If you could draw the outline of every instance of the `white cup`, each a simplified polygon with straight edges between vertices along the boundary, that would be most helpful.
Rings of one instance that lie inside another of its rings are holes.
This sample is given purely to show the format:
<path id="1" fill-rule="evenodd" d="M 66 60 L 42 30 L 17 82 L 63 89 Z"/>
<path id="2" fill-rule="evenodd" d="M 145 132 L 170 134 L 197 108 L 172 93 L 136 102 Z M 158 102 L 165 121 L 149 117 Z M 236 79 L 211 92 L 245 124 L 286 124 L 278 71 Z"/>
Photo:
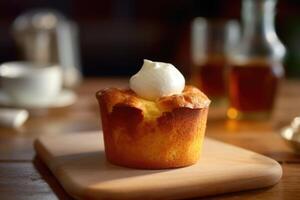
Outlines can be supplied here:
<path id="1" fill-rule="evenodd" d="M 15 62 L 11 62 L 3 63 L 0 67 L 0 73 L 1 85 L 3 90 L 6 94 L 10 96 L 11 100 L 16 104 L 21 105 L 26 105 L 43 106 L 47 105 L 55 100 L 60 91 L 62 87 L 62 72 L 60 66 L 41 65 L 28 62 L 17 61 Z"/>

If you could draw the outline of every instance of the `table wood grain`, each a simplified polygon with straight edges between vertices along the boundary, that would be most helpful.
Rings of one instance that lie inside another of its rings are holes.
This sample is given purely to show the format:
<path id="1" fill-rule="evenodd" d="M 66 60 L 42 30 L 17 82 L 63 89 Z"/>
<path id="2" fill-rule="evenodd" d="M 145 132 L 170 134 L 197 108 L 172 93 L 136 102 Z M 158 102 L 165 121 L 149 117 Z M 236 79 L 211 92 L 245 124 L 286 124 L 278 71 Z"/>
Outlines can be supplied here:
<path id="1" fill-rule="evenodd" d="M 0 128 L 0 199 L 71 199 L 60 186 L 51 173 L 39 159 L 35 155 L 33 148 L 33 143 L 34 139 L 41 135 L 74 134 L 81 134 L 82 131 L 93 131 L 101 128 L 97 102 L 94 95 L 97 90 L 107 87 L 127 87 L 128 83 L 128 79 L 115 77 L 117 78 L 104 78 L 86 79 L 82 83 L 76 90 L 79 97 L 77 102 L 70 107 L 47 110 L 42 110 L 31 112 L 31 117 L 21 128 L 17 129 Z M 283 177 L 280 183 L 273 187 L 247 192 L 242 192 L 207 198 L 208 199 L 232 199 L 236 200 L 243 199 L 261 199 L 265 200 L 272 199 L 300 199 L 300 155 L 296 155 L 290 147 L 282 141 L 278 134 L 279 130 L 290 122 L 295 116 L 300 115 L 300 81 L 284 81 L 281 86 L 275 107 L 274 113 L 271 119 L 267 121 L 260 121 L 252 122 L 248 121 L 238 122 L 226 120 L 224 106 L 211 107 L 209 117 L 206 135 L 213 138 L 261 153 L 278 161 L 283 166 Z"/>

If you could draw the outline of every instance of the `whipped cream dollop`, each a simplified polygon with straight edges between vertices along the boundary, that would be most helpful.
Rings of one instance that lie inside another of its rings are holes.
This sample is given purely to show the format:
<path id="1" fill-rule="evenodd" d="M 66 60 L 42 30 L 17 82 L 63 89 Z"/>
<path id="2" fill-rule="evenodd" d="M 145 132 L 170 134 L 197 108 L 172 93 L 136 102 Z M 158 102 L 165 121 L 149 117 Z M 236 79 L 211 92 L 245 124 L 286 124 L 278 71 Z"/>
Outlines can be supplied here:
<path id="1" fill-rule="evenodd" d="M 176 94 L 180 94 L 183 90 L 185 86 L 185 81 L 184 77 L 176 67 L 171 64 L 167 63 L 159 62 L 155 62 L 145 59 L 144 58 L 144 63 L 141 69 L 134 75 L 130 78 L 130 82 L 129 84 L 131 89 L 139 96 L 148 100 L 154 100 L 161 97 Z"/>

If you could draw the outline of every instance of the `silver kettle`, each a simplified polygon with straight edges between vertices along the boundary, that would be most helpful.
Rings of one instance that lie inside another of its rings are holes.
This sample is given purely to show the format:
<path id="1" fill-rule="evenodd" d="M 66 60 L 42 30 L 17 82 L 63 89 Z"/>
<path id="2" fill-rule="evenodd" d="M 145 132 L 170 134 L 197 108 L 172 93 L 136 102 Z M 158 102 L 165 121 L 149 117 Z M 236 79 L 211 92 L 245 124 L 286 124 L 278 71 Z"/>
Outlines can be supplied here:
<path id="1" fill-rule="evenodd" d="M 55 10 L 47 9 L 39 9 L 30 11 L 29 11 L 17 17 L 12 26 L 13 36 L 20 51 L 23 60 L 29 61 L 41 64 L 57 64 L 62 66 L 64 87 L 72 87 L 78 84 L 82 77 L 80 65 L 78 42 L 78 29 L 77 25 Z"/>

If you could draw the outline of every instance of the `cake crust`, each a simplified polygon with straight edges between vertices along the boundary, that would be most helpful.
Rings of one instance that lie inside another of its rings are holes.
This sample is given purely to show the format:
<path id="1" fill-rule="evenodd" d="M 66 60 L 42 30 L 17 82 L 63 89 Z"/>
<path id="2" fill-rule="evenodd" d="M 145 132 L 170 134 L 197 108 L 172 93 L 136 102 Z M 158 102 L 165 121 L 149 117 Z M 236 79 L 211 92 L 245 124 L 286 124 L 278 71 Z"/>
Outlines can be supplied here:
<path id="1" fill-rule="evenodd" d="M 113 88 L 102 90 L 97 92 L 96 96 L 99 101 L 105 146 L 106 157 L 111 163 L 128 167 L 147 169 L 160 169 L 181 167 L 191 165 L 198 161 L 200 154 L 205 131 L 209 100 L 201 91 L 192 86 L 186 86 L 182 94 L 169 96 L 160 98 L 153 102 L 148 101 L 140 98 L 131 90 L 124 90 Z"/>
<path id="2" fill-rule="evenodd" d="M 210 101 L 206 95 L 197 88 L 191 85 L 187 85 L 181 94 L 172 95 L 159 98 L 155 101 L 156 105 L 160 110 L 165 111 L 171 111 L 176 108 L 183 107 L 195 109 L 198 108 L 204 108 L 209 106 Z M 138 97 L 136 93 L 129 89 L 108 88 L 108 89 L 101 90 L 96 93 L 97 100 L 101 95 L 101 98 L 104 98 L 107 103 L 110 112 L 112 111 L 112 107 L 118 104 L 121 104 L 125 106 L 134 107 L 142 110 L 144 100 L 142 98 Z"/>

